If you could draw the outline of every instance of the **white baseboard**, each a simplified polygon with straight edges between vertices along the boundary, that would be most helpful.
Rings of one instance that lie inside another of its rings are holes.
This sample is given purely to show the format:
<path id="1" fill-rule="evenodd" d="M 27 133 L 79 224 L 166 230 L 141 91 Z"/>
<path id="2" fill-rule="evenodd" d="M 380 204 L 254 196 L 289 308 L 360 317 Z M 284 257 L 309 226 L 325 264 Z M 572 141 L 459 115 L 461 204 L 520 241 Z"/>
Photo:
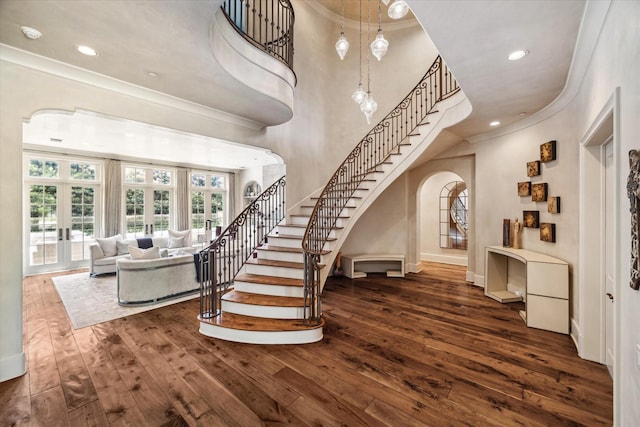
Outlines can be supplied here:
<path id="1" fill-rule="evenodd" d="M 570 335 L 578 352 L 578 355 L 582 358 L 584 358 L 582 354 L 583 353 L 580 345 L 581 339 L 580 327 L 579 326 L 575 319 L 571 318 L 571 320 Z"/>
<path id="2" fill-rule="evenodd" d="M 420 264 L 409 263 L 405 263 L 405 272 L 412 273 L 419 273 L 421 270 Z"/>
<path id="3" fill-rule="evenodd" d="M 474 277 L 475 279 L 475 275 L 474 272 L 467 270 L 466 274 L 465 279 L 467 282 L 474 282 L 475 285 Z"/>
<path id="4" fill-rule="evenodd" d="M 20 352 L 20 353 L 7 357 L 0 359 L 0 383 L 23 375 L 26 373 L 26 357 L 24 352 Z"/>
<path id="5" fill-rule="evenodd" d="M 474 275 L 473 279 L 474 285 L 484 288 L 485 284 L 484 276 L 482 275 Z"/>
<path id="6" fill-rule="evenodd" d="M 445 255 L 439 254 L 421 253 L 421 261 L 426 261 L 457 265 L 467 266 L 468 260 L 466 256 Z"/>

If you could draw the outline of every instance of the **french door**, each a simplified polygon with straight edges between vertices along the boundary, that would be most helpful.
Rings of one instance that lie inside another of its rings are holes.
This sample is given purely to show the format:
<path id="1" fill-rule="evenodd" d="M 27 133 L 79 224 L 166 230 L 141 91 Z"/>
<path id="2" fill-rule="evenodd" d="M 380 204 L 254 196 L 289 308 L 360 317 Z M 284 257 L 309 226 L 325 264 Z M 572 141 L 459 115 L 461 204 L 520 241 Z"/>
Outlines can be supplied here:
<path id="1" fill-rule="evenodd" d="M 125 189 L 125 222 L 126 238 L 131 239 L 140 237 L 163 236 L 167 236 L 171 221 L 172 209 L 172 189 L 153 188 L 145 187 L 129 187 Z"/>
<path id="2" fill-rule="evenodd" d="M 96 224 L 100 224 L 99 185 L 44 182 L 26 182 L 28 194 L 25 212 L 30 212 L 25 225 L 26 242 L 25 246 L 26 274 L 32 274 L 57 270 L 77 268 L 85 266 L 89 257 L 89 245 L 95 241 Z"/>

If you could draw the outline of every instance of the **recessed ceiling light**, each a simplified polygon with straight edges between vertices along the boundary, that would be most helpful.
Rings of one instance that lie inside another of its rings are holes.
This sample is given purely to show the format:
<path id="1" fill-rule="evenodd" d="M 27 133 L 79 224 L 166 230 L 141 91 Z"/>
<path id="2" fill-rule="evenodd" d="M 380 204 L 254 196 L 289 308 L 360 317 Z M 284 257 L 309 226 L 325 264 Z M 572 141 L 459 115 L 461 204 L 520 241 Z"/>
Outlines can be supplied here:
<path id="1" fill-rule="evenodd" d="M 23 26 L 20 28 L 25 37 L 26 37 L 31 40 L 35 40 L 41 38 L 43 34 L 39 31 L 38 30 L 31 27 Z"/>
<path id="2" fill-rule="evenodd" d="M 78 45 L 75 47 L 77 51 L 85 55 L 90 56 L 96 56 L 97 52 L 92 48 L 88 46 L 84 45 Z"/>
<path id="3" fill-rule="evenodd" d="M 512 52 L 507 58 L 508 60 L 513 61 L 518 60 L 526 56 L 529 52 L 526 50 L 519 50 Z"/>
<path id="4" fill-rule="evenodd" d="M 523 112 L 519 113 L 519 116 L 526 116 L 527 114 L 527 112 Z"/>
<path id="5" fill-rule="evenodd" d="M 158 78 L 158 74 L 154 72 L 151 71 L 147 73 L 148 75 L 148 76 L 156 78 L 157 76 Z"/>
<path id="6" fill-rule="evenodd" d="M 500 125 L 500 122 L 498 121 L 492 121 L 490 124 L 490 126 L 496 126 Z"/>

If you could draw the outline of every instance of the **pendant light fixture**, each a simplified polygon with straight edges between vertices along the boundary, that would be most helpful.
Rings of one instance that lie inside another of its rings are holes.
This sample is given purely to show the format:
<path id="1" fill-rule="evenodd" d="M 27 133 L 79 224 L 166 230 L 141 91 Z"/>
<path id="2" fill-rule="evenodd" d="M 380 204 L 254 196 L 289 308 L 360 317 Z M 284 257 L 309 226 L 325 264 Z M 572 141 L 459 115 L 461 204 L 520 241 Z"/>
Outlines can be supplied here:
<path id="1" fill-rule="evenodd" d="M 349 43 L 344 35 L 344 0 L 342 0 L 342 6 L 341 27 L 341 31 L 340 36 L 338 40 L 335 45 L 336 50 L 341 60 L 343 60 L 348 51 L 349 47 Z"/>
<path id="2" fill-rule="evenodd" d="M 373 115 L 377 109 L 377 104 L 372 95 L 371 96 L 370 85 L 371 78 L 370 73 L 370 57 L 369 50 L 367 50 L 367 92 L 366 97 L 360 105 L 360 109 L 364 114 L 366 118 L 368 124 L 370 124 Z M 370 37 L 370 13 L 369 0 L 367 0 L 368 15 L 367 32 L 367 43 L 369 43 Z"/>
<path id="3" fill-rule="evenodd" d="M 381 27 L 381 0 L 378 0 L 378 23 L 379 23 L 377 35 L 375 39 L 371 44 L 371 51 L 376 58 L 380 61 L 387 51 L 389 43 L 384 37 Z"/>
<path id="4" fill-rule="evenodd" d="M 394 0 L 392 4 L 388 7 L 388 14 L 391 19 L 400 19 L 407 15 L 409 8 L 408 4 L 403 0 Z"/>
<path id="5" fill-rule="evenodd" d="M 367 95 L 362 86 L 362 9 L 362 0 L 359 0 L 359 81 L 357 89 L 352 95 L 352 99 L 359 105 L 364 101 Z"/>

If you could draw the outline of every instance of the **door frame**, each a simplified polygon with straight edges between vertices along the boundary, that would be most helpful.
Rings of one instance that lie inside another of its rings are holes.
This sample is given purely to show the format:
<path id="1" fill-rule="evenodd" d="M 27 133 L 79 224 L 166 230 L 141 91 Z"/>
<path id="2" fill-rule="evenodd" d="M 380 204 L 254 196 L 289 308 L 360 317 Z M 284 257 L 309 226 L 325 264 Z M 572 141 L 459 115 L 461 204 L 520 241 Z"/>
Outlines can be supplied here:
<path id="1" fill-rule="evenodd" d="M 604 222 L 605 208 L 604 203 L 605 161 L 606 163 L 605 144 L 611 140 L 613 152 L 613 173 L 614 179 L 613 208 L 613 252 L 614 295 L 620 295 L 620 284 L 618 278 L 620 267 L 620 229 L 619 220 L 621 201 L 620 164 L 620 88 L 617 87 L 579 141 L 579 257 L 578 280 L 579 316 L 578 323 L 572 318 L 572 337 L 576 342 L 580 357 L 606 365 L 606 315 L 605 304 L 609 301 L 605 298 L 604 265 L 605 227 Z M 614 366 L 613 373 L 614 415 L 619 412 L 619 394 L 621 357 L 620 350 L 620 315 L 619 304 L 614 304 L 613 323 L 613 334 Z"/>

